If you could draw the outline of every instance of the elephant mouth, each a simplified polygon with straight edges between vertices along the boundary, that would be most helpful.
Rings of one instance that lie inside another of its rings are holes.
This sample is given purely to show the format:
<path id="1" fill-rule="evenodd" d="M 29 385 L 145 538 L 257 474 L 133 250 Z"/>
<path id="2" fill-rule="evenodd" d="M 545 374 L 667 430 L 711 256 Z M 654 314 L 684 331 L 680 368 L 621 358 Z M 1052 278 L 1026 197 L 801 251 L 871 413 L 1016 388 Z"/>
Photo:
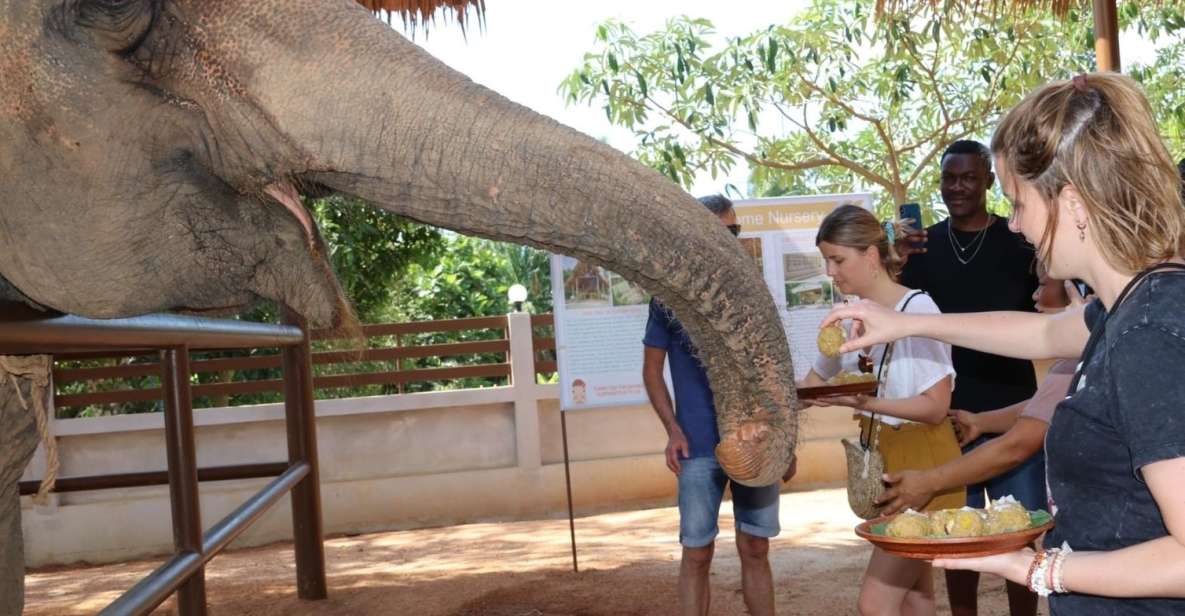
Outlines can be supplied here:
<path id="1" fill-rule="evenodd" d="M 306 242 L 311 251 L 316 249 L 316 239 L 315 224 L 301 202 L 295 186 L 291 182 L 283 181 L 275 181 L 264 187 L 264 192 L 283 207 L 295 217 L 304 229 Z"/>

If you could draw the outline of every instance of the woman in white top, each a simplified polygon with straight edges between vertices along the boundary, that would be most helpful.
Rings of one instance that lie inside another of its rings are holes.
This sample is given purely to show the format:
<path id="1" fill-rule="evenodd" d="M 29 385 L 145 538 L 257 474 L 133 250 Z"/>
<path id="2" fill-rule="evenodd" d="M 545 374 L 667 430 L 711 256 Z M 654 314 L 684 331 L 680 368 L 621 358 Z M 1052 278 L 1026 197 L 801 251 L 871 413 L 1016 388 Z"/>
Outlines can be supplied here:
<path id="1" fill-rule="evenodd" d="M 886 344 L 866 349 L 874 374 L 880 374 L 878 398 L 863 395 L 826 398 L 825 405 L 851 407 L 859 412 L 862 434 L 878 431 L 878 445 L 888 472 L 936 467 L 961 455 L 954 432 L 947 417 L 955 377 L 949 345 L 929 338 L 905 338 L 895 343 L 885 364 Z M 823 220 L 815 242 L 826 261 L 828 274 L 841 293 L 858 296 L 894 310 L 922 314 L 936 314 L 940 312 L 929 296 L 906 288 L 896 281 L 901 262 L 893 250 L 894 223 L 879 224 L 872 212 L 847 204 L 836 209 Z M 929 562 L 894 557 L 875 548 L 860 588 L 859 609 L 861 614 L 933 614 L 935 610 L 932 575 Z M 852 353 L 834 358 L 820 357 L 800 386 L 819 386 L 842 371 L 858 373 L 859 355 Z M 963 507 L 965 496 L 962 489 L 938 493 L 925 509 L 933 510 Z"/>

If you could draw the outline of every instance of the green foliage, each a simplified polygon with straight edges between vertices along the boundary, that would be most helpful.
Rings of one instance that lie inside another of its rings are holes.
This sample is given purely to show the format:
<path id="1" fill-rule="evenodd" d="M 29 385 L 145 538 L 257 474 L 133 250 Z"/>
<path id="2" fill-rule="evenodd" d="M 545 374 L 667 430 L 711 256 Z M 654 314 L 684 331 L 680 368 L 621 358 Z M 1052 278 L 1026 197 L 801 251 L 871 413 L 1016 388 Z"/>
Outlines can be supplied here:
<path id="1" fill-rule="evenodd" d="M 428 265 L 415 265 L 410 268 L 402 294 L 403 301 L 399 308 L 402 320 L 415 321 L 503 315 L 512 310 L 506 294 L 514 283 L 523 284 L 528 290 L 528 299 L 523 309 L 536 314 L 552 310 L 548 253 L 524 246 L 496 242 L 448 233 L 446 249 L 438 260 Z M 405 362 L 404 368 L 448 367 L 504 361 L 502 354 L 481 354 L 455 357 L 429 357 Z M 407 344 L 437 344 L 499 338 L 502 333 L 490 330 L 423 334 L 408 338 Z M 502 379 L 468 378 L 455 381 L 451 387 L 476 387 L 500 384 Z M 408 386 L 408 391 L 422 391 L 440 387 L 436 383 L 415 383 Z"/>
<path id="2" fill-rule="evenodd" d="M 528 247 L 502 243 L 449 233 L 443 253 L 435 262 L 414 265 L 408 269 L 402 293 L 402 303 L 398 308 L 401 317 L 406 320 L 446 319 L 507 314 L 511 309 L 507 297 L 508 288 L 515 283 L 526 285 L 529 294 L 527 307 L 533 312 L 547 312 L 551 310 L 550 284 L 548 253 Z"/>
<path id="3" fill-rule="evenodd" d="M 331 261 L 345 294 L 353 304 L 360 319 L 367 322 L 388 311 L 396 299 L 395 292 L 411 268 L 428 264 L 438 259 L 445 247 L 445 241 L 439 229 L 406 220 L 354 198 L 336 195 L 312 201 L 309 205 L 329 249 Z"/>
<path id="4" fill-rule="evenodd" d="M 548 253 L 525 246 L 493 242 L 454 234 L 408 221 L 348 197 L 336 196 L 306 202 L 321 230 L 341 285 L 364 323 L 446 319 L 502 315 L 510 310 L 506 294 L 511 284 L 520 283 L 528 288 L 527 310 L 538 314 L 552 310 Z M 58 384 L 58 394 L 77 394 L 160 387 L 159 375 Z M 59 418 L 161 411 L 160 400 L 122 404 L 59 408 Z M 279 368 L 198 373 L 191 376 L 191 385 L 281 379 Z M 501 353 L 449 357 L 433 357 L 402 361 L 401 369 L 457 366 L 505 361 Z M 437 344 L 497 338 L 501 333 L 489 330 L 405 336 L 399 344 Z M 278 392 L 224 396 L 199 396 L 194 398 L 194 408 L 276 402 L 283 398 Z M 386 371 L 392 368 L 388 362 L 355 362 L 313 366 L 315 376 Z M 58 368 L 92 368 L 157 362 L 156 353 L 144 356 L 61 362 Z M 319 399 L 396 393 L 398 388 L 392 385 L 371 385 L 317 390 Z M 430 382 L 405 385 L 404 392 L 503 384 L 506 379 L 472 378 L 445 383 Z M 276 355 L 277 349 L 193 353 L 194 368 L 201 359 Z M 262 304 L 236 317 L 258 322 L 278 322 L 279 313 L 272 304 Z M 369 339 L 370 346 L 396 346 L 395 339 L 390 337 Z M 313 342 L 315 351 L 336 349 L 332 342 Z"/>
<path id="5" fill-rule="evenodd" d="M 887 216 L 896 202 L 919 201 L 929 223 L 940 200 L 937 193 L 938 158 L 948 143 L 961 138 L 986 139 L 999 115 L 1039 84 L 1094 68 L 1089 15 L 1071 14 L 1064 22 L 1037 12 L 1003 17 L 971 9 L 948 17 L 922 9 L 890 18 L 876 18 L 872 0 L 817 0 L 786 25 L 776 25 L 719 44 L 709 21 L 684 17 L 670 20 L 662 30 L 643 35 L 614 20 L 598 26 L 595 48 L 559 87 L 571 104 L 602 105 L 611 122 L 633 130 L 637 138 L 635 157 L 689 188 L 698 172 L 716 176 L 743 162 L 751 168 L 752 195 L 877 190 L 879 213 Z M 1179 140 L 1185 109 L 1185 93 L 1180 89 L 1183 51 L 1179 42 L 1168 46 L 1152 66 L 1131 68 L 1131 73 L 1148 84 L 1156 109 Z M 1152 8 L 1123 3 L 1122 25 L 1138 28 L 1149 38 L 1179 40 L 1185 23 L 1175 2 Z"/>

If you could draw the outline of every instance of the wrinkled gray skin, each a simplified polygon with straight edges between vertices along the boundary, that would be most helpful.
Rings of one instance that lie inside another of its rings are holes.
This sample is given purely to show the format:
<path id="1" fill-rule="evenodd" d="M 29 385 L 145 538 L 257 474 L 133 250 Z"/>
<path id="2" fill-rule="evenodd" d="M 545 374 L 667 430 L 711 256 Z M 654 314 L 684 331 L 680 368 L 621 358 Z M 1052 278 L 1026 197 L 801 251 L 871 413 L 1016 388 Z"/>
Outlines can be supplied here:
<path id="1" fill-rule="evenodd" d="M 770 484 L 784 472 L 795 443 L 794 396 L 789 350 L 775 308 L 755 266 L 712 215 L 674 184 L 608 147 L 506 100 L 442 65 L 349 0 L 0 0 L 0 293 L 39 306 L 101 319 L 167 310 L 224 313 L 264 299 L 281 301 L 321 326 L 349 321 L 348 310 L 325 258 L 320 237 L 290 196 L 294 189 L 330 189 L 352 194 L 408 218 L 473 235 L 527 244 L 603 264 L 649 290 L 674 310 L 701 349 L 716 397 L 727 470 L 746 484 Z"/>

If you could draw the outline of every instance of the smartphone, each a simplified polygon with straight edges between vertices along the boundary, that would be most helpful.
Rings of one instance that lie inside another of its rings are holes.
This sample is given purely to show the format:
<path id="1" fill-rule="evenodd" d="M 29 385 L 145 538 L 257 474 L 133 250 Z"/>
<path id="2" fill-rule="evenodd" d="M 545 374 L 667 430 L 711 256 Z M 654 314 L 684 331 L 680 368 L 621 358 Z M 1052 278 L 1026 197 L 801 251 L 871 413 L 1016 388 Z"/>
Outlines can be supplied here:
<path id="1" fill-rule="evenodd" d="M 920 205 L 915 202 L 901 204 L 898 208 L 900 220 L 910 219 L 908 225 L 914 229 L 920 231 L 922 230 L 922 217 Z"/>

